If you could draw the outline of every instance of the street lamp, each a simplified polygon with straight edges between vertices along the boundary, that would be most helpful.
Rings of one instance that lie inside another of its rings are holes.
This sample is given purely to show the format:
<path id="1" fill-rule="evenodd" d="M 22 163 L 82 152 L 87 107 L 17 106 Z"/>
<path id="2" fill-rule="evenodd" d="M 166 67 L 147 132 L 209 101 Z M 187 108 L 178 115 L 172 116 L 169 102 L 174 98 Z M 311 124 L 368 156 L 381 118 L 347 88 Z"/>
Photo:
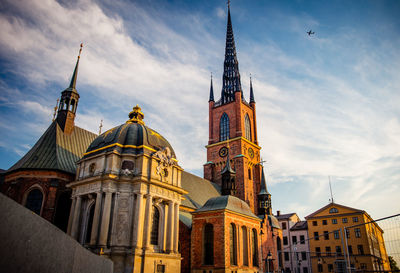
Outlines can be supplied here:
<path id="1" fill-rule="evenodd" d="M 266 258 L 267 266 L 267 273 L 269 273 L 269 262 L 272 258 L 272 255 L 270 251 L 269 251 Z"/>

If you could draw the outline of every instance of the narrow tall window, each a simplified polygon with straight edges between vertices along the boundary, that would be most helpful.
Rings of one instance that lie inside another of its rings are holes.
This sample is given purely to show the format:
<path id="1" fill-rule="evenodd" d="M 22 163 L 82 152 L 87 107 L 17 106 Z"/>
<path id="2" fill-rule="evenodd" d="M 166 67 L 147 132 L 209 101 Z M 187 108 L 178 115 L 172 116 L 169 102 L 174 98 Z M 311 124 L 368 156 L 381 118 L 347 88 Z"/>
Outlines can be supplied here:
<path id="1" fill-rule="evenodd" d="M 39 215 L 40 215 L 43 199 L 43 195 L 41 191 L 38 189 L 34 189 L 29 192 L 29 193 L 26 200 L 25 207 L 29 209 L 35 213 Z"/>
<path id="2" fill-rule="evenodd" d="M 203 242 L 204 254 L 204 265 L 213 265 L 214 258 L 213 245 L 214 236 L 213 231 L 213 225 L 208 223 L 208 224 L 205 225 L 204 232 Z"/>
<path id="3" fill-rule="evenodd" d="M 258 266 L 258 248 L 257 233 L 256 229 L 253 229 L 252 232 L 252 246 L 253 262 L 253 266 Z M 279 246 L 278 247 L 279 249 Z"/>
<path id="4" fill-rule="evenodd" d="M 243 225 L 242 230 L 242 235 L 243 255 L 243 265 L 249 266 L 248 257 L 248 239 L 246 226 L 245 228 Z"/>
<path id="5" fill-rule="evenodd" d="M 231 265 L 237 265 L 237 247 L 236 232 L 236 228 L 234 224 L 232 222 L 230 225 L 230 261 Z"/>
<path id="6" fill-rule="evenodd" d="M 220 123 L 220 141 L 223 141 L 229 139 L 229 118 L 227 114 L 225 113 L 224 113 L 221 118 Z"/>
<path id="7" fill-rule="evenodd" d="M 90 207 L 88 211 L 87 220 L 86 229 L 85 240 L 84 240 L 86 244 L 89 244 L 91 240 L 91 234 L 93 222 L 95 206 L 95 201 Z"/>
<path id="8" fill-rule="evenodd" d="M 251 126 L 250 119 L 248 115 L 249 114 L 246 114 L 245 119 L 245 138 L 251 141 Z"/>
<path id="9" fill-rule="evenodd" d="M 160 215 L 159 211 L 157 207 L 153 206 L 153 214 L 152 221 L 151 238 L 151 244 L 154 245 L 158 245 L 159 229 L 159 219 Z"/>

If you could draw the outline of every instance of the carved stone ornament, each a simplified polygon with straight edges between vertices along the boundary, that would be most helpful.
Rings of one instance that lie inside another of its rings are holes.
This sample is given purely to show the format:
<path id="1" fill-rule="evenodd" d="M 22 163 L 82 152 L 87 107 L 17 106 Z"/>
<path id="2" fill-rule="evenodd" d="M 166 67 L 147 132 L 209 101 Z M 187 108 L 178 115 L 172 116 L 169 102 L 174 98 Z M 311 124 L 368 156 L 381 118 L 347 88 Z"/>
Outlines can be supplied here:
<path id="1" fill-rule="evenodd" d="M 165 176 L 169 175 L 167 174 L 169 173 L 165 171 L 167 167 L 172 166 L 174 162 L 173 162 L 172 158 L 172 154 L 170 149 L 168 148 L 170 147 L 165 147 L 160 150 L 154 153 L 153 155 L 157 158 L 159 159 L 158 166 L 156 167 L 156 171 L 158 175 Z"/>
<path id="2" fill-rule="evenodd" d="M 139 170 L 135 168 L 136 169 L 131 170 L 127 169 L 120 169 L 120 173 L 121 175 L 130 176 L 135 176 L 139 174 Z"/>

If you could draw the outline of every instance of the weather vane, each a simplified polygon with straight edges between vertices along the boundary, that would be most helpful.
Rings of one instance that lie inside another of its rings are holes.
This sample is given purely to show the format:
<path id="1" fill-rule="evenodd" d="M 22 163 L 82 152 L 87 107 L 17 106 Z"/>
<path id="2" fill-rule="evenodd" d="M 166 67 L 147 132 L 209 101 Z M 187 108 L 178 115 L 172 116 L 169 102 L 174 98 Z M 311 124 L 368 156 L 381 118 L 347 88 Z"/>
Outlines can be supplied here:
<path id="1" fill-rule="evenodd" d="M 80 47 L 78 58 L 80 58 L 80 57 L 82 50 L 83 46 L 83 42 L 82 44 L 81 42 Z"/>

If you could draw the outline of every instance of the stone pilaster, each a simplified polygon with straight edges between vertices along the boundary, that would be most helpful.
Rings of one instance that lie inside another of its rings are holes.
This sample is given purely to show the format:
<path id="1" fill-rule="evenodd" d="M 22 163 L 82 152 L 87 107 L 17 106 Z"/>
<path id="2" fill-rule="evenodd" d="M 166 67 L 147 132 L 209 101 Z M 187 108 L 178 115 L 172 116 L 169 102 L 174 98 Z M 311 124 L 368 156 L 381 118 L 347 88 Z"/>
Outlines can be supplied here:
<path id="1" fill-rule="evenodd" d="M 111 208 L 112 194 L 111 192 L 106 192 L 105 195 L 104 207 L 102 220 L 100 232 L 99 245 L 104 246 L 108 245 L 107 244 L 108 235 L 110 219 Z"/>
<path id="2" fill-rule="evenodd" d="M 102 197 L 102 193 L 100 192 L 96 192 L 95 210 L 94 213 L 92 228 L 91 233 L 91 239 L 90 244 L 92 245 L 96 245 L 98 240 L 98 236 L 100 217 L 101 205 Z"/>

